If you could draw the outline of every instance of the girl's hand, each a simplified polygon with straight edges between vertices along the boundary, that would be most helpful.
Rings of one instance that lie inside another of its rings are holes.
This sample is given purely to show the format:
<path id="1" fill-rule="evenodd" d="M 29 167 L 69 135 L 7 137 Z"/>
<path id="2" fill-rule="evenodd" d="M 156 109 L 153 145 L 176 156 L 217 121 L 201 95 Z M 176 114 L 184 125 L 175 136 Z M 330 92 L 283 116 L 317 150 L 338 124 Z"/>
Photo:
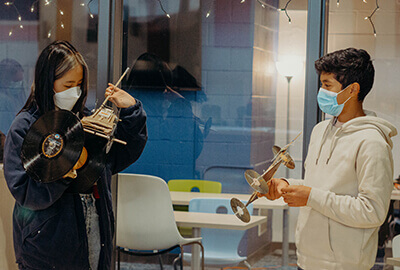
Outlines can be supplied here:
<path id="1" fill-rule="evenodd" d="M 110 101 L 120 108 L 127 108 L 136 104 L 136 100 L 129 94 L 125 91 L 119 88 L 114 86 L 113 84 L 109 83 L 105 93 L 105 97 L 110 96 L 109 99 Z"/>

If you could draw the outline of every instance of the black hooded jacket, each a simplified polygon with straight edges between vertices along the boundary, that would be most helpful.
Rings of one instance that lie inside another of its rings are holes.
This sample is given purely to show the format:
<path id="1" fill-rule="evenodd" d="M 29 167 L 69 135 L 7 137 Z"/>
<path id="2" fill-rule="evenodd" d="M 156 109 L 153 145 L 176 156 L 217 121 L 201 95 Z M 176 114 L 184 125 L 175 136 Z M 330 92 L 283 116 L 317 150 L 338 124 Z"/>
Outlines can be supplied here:
<path id="1" fill-rule="evenodd" d="M 4 153 L 4 173 L 9 189 L 16 201 L 13 216 L 13 234 L 16 259 L 20 269 L 89 269 L 88 248 L 85 223 L 82 205 L 79 194 L 67 192 L 69 185 L 73 180 L 64 179 L 49 183 L 39 183 L 30 178 L 24 169 L 20 157 L 22 144 L 25 136 L 30 127 L 40 116 L 38 108 L 31 108 L 30 110 L 21 112 L 13 122 L 6 138 Z M 126 141 L 127 145 L 114 143 L 108 155 L 102 174 L 97 182 L 100 198 L 95 201 L 99 217 L 101 242 L 101 250 L 99 262 L 99 269 L 110 269 L 111 264 L 112 242 L 114 231 L 114 218 L 112 209 L 111 190 L 111 176 L 126 168 L 138 159 L 143 150 L 147 140 L 146 114 L 139 100 L 135 105 L 128 108 L 121 109 L 119 122 L 115 133 L 116 138 Z"/>

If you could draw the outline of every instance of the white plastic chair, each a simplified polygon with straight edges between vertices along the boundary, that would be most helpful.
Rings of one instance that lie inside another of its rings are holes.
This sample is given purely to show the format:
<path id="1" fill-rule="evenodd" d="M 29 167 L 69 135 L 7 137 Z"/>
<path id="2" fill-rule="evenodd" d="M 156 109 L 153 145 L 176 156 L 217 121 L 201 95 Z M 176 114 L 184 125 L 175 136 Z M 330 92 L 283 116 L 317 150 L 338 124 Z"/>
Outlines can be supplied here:
<path id="1" fill-rule="evenodd" d="M 242 261 L 248 269 L 252 269 L 250 265 L 247 261 L 247 257 L 243 257 L 238 254 L 238 248 L 241 240 L 246 231 L 217 229 L 209 229 L 203 228 L 201 231 L 203 245 L 205 250 L 204 257 L 205 265 L 221 267 L 224 266 L 233 266 L 237 265 Z M 195 198 L 189 201 L 189 212 L 219 213 L 234 214 L 231 208 L 230 199 L 212 198 Z M 185 261 L 191 261 L 191 254 L 184 254 L 183 257 Z M 251 203 L 247 208 L 252 214 L 253 206 Z"/>
<path id="2" fill-rule="evenodd" d="M 400 234 L 397 234 L 392 240 L 392 257 L 400 257 Z M 400 267 L 396 267 L 395 265 L 394 270 L 400 270 Z"/>
<path id="3" fill-rule="evenodd" d="M 178 231 L 174 216 L 170 194 L 167 184 L 164 180 L 156 176 L 135 174 L 118 174 L 116 230 L 116 242 L 118 253 L 118 269 L 120 269 L 120 251 L 132 255 L 156 255 L 164 253 L 176 247 L 180 247 L 181 251 L 181 256 L 183 256 L 183 245 L 199 244 L 202 250 L 202 266 L 204 270 L 204 250 L 201 242 L 201 238 L 183 238 Z M 148 251 L 147 253 L 140 251 Z"/>

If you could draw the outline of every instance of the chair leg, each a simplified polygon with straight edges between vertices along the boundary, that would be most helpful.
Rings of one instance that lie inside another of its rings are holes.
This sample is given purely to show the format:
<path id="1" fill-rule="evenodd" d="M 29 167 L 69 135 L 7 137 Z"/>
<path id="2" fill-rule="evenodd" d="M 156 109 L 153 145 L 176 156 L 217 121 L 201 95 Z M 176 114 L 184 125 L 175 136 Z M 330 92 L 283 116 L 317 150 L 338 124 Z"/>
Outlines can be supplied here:
<path id="1" fill-rule="evenodd" d="M 161 255 L 158 255 L 159 262 L 160 266 L 160 269 L 163 270 L 163 264 Z"/>
<path id="2" fill-rule="evenodd" d="M 249 269 L 247 270 L 251 270 L 251 266 L 246 260 L 244 262 L 245 266 Z"/>
<path id="3" fill-rule="evenodd" d="M 183 270 L 182 262 L 182 258 L 181 260 L 180 256 L 179 256 L 175 258 L 173 262 L 173 264 L 174 270 L 177 270 L 177 265 L 175 265 L 179 262 L 177 261 L 180 261 L 180 270 Z"/>
<path id="4" fill-rule="evenodd" d="M 180 257 L 180 270 L 183 270 L 183 259 L 184 253 L 183 246 L 180 246 L 180 252 L 181 250 Z"/>
<path id="5" fill-rule="evenodd" d="M 117 248 L 117 270 L 120 270 L 120 250 L 121 249 Z"/>

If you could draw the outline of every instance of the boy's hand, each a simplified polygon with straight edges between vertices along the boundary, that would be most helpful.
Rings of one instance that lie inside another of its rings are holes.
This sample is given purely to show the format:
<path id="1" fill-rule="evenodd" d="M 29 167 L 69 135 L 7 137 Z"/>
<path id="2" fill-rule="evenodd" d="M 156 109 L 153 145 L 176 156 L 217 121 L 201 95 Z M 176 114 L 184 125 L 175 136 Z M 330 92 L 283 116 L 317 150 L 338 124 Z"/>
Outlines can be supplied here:
<path id="1" fill-rule="evenodd" d="M 311 187 L 300 185 L 294 185 L 292 186 L 288 186 L 282 189 L 282 195 L 284 199 L 284 200 L 289 206 L 293 207 L 297 207 L 306 206 L 311 191 Z"/>
<path id="2" fill-rule="evenodd" d="M 282 195 L 282 189 L 288 187 L 289 185 L 285 180 L 278 178 L 272 178 L 271 180 L 267 182 L 269 189 L 268 193 L 265 194 L 257 193 L 258 197 L 264 196 L 268 198 L 267 199 L 271 200 L 275 200 L 281 197 Z"/>

